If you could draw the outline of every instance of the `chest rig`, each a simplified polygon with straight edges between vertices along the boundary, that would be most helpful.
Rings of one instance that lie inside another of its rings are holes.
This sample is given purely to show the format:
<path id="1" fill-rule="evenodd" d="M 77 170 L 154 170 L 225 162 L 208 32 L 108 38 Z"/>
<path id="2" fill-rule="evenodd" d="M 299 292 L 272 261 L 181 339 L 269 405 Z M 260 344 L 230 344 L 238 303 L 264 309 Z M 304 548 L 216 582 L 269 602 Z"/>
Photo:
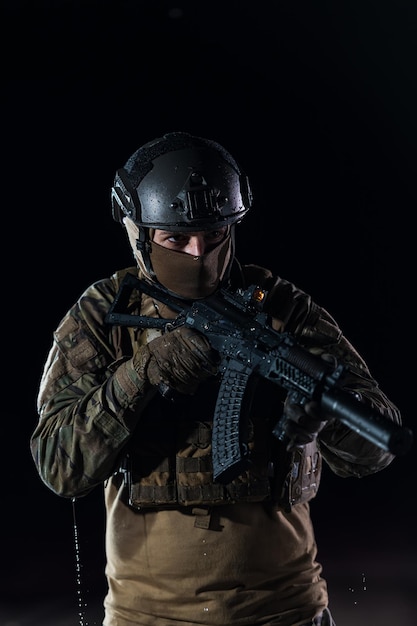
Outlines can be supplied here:
<path id="1" fill-rule="evenodd" d="M 246 389 L 243 405 L 248 426 L 247 441 L 250 459 L 249 467 L 227 485 L 214 481 L 212 459 L 212 430 L 214 410 L 221 380 L 215 378 L 201 383 L 195 395 L 176 394 L 169 401 L 156 392 L 141 413 L 136 429 L 126 449 L 126 454 L 113 480 L 124 480 L 126 503 L 135 509 L 162 507 L 166 508 L 195 505 L 212 505 L 239 502 L 265 501 L 289 511 L 292 505 L 309 500 L 317 494 L 321 474 L 321 457 L 315 442 L 289 453 L 272 434 L 272 429 L 281 414 L 285 397 L 276 386 L 262 379 L 254 379 Z M 156 328 L 125 327 L 122 332 L 126 335 L 120 338 L 124 346 L 144 345 L 163 332 Z M 138 314 L 148 317 L 172 318 L 176 315 L 165 306 L 155 302 L 147 294 L 141 294 L 141 301 L 137 302 Z"/>
<path id="2" fill-rule="evenodd" d="M 317 492 L 321 471 L 321 459 L 315 442 L 289 454 L 270 432 L 280 415 L 284 399 L 276 387 L 264 380 L 254 380 L 245 393 L 244 406 L 248 428 L 247 438 L 251 461 L 249 468 L 228 484 L 214 482 L 211 452 L 212 422 L 220 381 L 214 378 L 201 384 L 194 396 L 178 394 L 168 400 L 156 392 L 143 411 L 118 473 L 119 480 L 123 476 L 127 504 L 135 509 L 142 509 L 160 507 L 166 508 L 195 505 L 212 505 L 239 502 L 265 501 L 289 510 L 292 505 L 312 499 Z M 151 328 L 141 329 L 136 327 L 124 330 L 129 333 L 131 342 L 143 345 L 160 334 L 160 330 Z M 140 315 L 168 317 L 169 312 L 158 310 L 150 298 L 142 294 Z"/>

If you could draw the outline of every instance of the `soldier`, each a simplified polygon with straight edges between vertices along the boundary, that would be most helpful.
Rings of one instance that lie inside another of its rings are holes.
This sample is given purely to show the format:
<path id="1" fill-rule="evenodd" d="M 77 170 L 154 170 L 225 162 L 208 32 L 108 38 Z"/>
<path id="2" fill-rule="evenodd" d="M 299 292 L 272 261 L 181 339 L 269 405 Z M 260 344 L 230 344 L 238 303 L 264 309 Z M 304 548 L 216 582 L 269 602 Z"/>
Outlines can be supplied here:
<path id="1" fill-rule="evenodd" d="M 256 283 L 268 292 L 265 308 L 275 331 L 290 333 L 310 352 L 342 362 L 347 369 L 342 387 L 398 425 L 402 420 L 398 409 L 380 389 L 364 361 L 344 335 L 331 315 L 293 284 L 258 265 L 242 265 L 235 256 L 235 229 L 253 205 L 248 180 L 231 154 L 215 141 L 175 131 L 141 146 L 116 174 L 112 194 L 113 217 L 125 230 L 133 252 L 135 264 L 89 286 L 60 322 L 44 369 L 38 396 L 39 421 L 31 439 L 32 455 L 41 478 L 54 493 L 67 498 L 78 498 L 103 485 L 106 511 L 106 573 L 108 588 L 104 601 L 104 626 L 156 626 L 196 624 L 211 626 L 294 626 L 335 624 L 328 608 L 328 589 L 319 562 L 308 502 L 318 493 L 323 458 L 336 475 L 362 477 L 379 471 L 391 464 L 393 454 L 372 443 L 341 422 L 320 411 L 317 401 L 295 406 L 279 386 L 259 377 L 253 380 L 244 397 L 251 465 L 225 484 L 214 479 L 211 451 L 213 415 L 220 383 L 219 356 L 204 335 L 183 326 L 174 329 L 111 325 L 105 321 L 126 272 L 135 275 L 187 301 L 203 299 L 221 288 L 233 290 Z M 177 313 L 152 297 L 133 289 L 125 308 L 130 313 L 157 318 L 174 318 Z M 291 447 L 273 435 L 271 430 L 284 413 Z"/>

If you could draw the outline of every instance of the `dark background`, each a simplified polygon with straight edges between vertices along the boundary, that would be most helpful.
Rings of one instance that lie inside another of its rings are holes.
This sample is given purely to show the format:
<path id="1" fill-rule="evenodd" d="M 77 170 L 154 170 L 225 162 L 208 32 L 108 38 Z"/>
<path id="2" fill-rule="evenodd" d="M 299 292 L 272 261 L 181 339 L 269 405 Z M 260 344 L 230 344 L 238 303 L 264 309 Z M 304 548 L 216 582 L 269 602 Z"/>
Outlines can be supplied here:
<path id="1" fill-rule="evenodd" d="M 111 218 L 109 193 L 114 173 L 140 145 L 165 132 L 183 130 L 217 140 L 230 150 L 250 177 L 255 200 L 254 208 L 238 229 L 239 260 L 264 264 L 305 290 L 334 315 L 348 337 L 361 352 L 384 390 L 402 411 L 404 423 L 414 429 L 415 337 L 414 273 L 417 148 L 417 9 L 414 1 L 356 0 L 333 2 L 204 1 L 181 2 L 109 0 L 64 0 L 29 2 L 10 0 L 1 4 L 3 265 L 3 472 L 2 589 L 0 626 L 101 626 L 103 512 L 100 488 L 74 506 L 79 552 L 74 547 L 73 504 L 52 494 L 40 481 L 29 453 L 29 438 L 37 420 L 36 397 L 40 375 L 56 324 L 87 285 L 131 263 L 131 253 L 122 230 Z M 417 617 L 415 484 L 415 446 L 381 473 L 361 480 L 336 478 L 326 469 L 319 494 L 312 504 L 321 561 L 329 584 L 331 604 L 338 626 L 415 625 Z"/>

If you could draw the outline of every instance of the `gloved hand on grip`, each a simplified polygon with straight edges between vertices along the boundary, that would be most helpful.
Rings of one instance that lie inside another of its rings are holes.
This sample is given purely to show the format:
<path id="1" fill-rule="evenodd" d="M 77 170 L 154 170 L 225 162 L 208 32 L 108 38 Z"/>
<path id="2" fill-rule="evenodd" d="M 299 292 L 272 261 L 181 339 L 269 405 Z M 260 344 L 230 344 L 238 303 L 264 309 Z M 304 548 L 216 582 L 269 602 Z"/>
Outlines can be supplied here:
<path id="1" fill-rule="evenodd" d="M 319 406 L 317 402 L 313 401 L 308 402 L 304 405 L 296 404 L 291 401 L 290 397 L 287 397 L 284 406 L 285 426 L 284 428 L 286 436 L 288 439 L 288 450 L 297 447 L 301 447 L 311 442 L 315 439 L 326 424 L 328 420 L 323 420 L 320 414 Z"/>
<path id="2" fill-rule="evenodd" d="M 186 327 L 181 326 L 154 339 L 147 344 L 150 355 L 145 371 L 150 384 L 157 386 L 165 386 L 184 394 L 194 394 L 200 382 L 217 374 L 220 356 L 210 345 L 207 339 L 201 334 Z"/>
<path id="3" fill-rule="evenodd" d="M 295 447 L 301 447 L 315 440 L 318 435 L 328 422 L 328 419 L 324 420 L 321 414 L 319 403 L 311 400 L 302 405 L 295 402 L 293 398 L 289 395 L 286 399 L 284 404 L 283 427 L 284 433 L 287 439 L 287 449 L 292 449 Z M 337 360 L 335 355 L 324 352 L 319 355 L 325 362 L 329 363 L 333 371 L 337 366 Z"/>

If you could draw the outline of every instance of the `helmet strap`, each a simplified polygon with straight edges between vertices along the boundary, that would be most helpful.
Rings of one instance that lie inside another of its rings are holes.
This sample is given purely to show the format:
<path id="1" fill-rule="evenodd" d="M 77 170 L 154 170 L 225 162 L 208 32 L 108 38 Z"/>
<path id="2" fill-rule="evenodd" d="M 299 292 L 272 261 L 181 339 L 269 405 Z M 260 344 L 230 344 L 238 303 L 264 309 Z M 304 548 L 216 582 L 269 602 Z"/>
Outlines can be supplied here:
<path id="1" fill-rule="evenodd" d="M 145 227 L 139 226 L 138 229 L 138 237 L 136 240 L 136 249 L 141 253 L 141 257 L 143 261 L 145 271 L 147 275 L 154 279 L 155 278 L 155 274 L 153 270 L 151 261 L 150 256 L 151 244 L 150 229 Z"/>
<path id="2" fill-rule="evenodd" d="M 230 275 L 234 260 L 235 256 L 235 250 L 236 246 L 235 237 L 235 229 L 236 223 L 230 225 L 229 231 L 230 243 L 230 258 L 227 266 L 225 269 L 221 282 L 222 285 L 225 286 L 229 283 L 230 279 Z"/>

